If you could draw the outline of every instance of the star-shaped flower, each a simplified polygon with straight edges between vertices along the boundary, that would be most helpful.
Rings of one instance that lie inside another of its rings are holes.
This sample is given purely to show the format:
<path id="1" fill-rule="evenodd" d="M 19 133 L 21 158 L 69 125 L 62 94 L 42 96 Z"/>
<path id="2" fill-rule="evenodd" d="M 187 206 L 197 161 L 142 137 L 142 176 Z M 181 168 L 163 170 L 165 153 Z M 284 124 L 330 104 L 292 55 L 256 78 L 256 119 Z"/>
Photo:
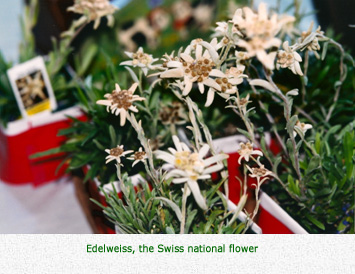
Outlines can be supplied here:
<path id="1" fill-rule="evenodd" d="M 312 128 L 312 125 L 310 124 L 300 123 L 302 122 L 298 121 L 297 122 L 295 126 L 295 128 L 299 129 L 303 134 L 304 136 L 307 130 Z M 297 132 L 295 129 L 293 132 L 293 136 L 296 137 L 297 133 Z"/>
<path id="2" fill-rule="evenodd" d="M 264 165 L 260 165 L 259 167 L 255 167 L 251 168 L 247 165 L 248 170 L 252 173 L 248 175 L 253 178 L 259 178 L 266 177 L 273 174 L 272 172 L 264 167 Z"/>
<path id="3" fill-rule="evenodd" d="M 120 65 L 124 65 L 136 67 L 140 67 L 145 75 L 147 75 L 149 69 L 153 69 L 157 68 L 153 65 L 154 62 L 158 60 L 158 58 L 153 58 L 153 56 L 143 52 L 143 50 L 141 46 L 136 53 L 129 52 L 125 51 L 125 54 L 129 57 L 133 59 L 131 60 L 125 61 L 120 63 Z"/>
<path id="4" fill-rule="evenodd" d="M 115 85 L 115 90 L 112 91 L 112 93 L 105 94 L 104 97 L 108 99 L 102 100 L 97 101 L 97 104 L 103 105 L 107 106 L 107 111 L 110 112 L 110 111 L 117 116 L 120 115 L 120 126 L 124 126 L 128 112 L 128 110 L 135 112 L 138 112 L 138 110 L 133 104 L 132 102 L 145 100 L 146 99 L 137 95 L 133 95 L 139 83 L 135 83 L 127 90 L 122 90 L 118 84 Z"/>
<path id="5" fill-rule="evenodd" d="M 94 29 L 97 29 L 100 23 L 101 17 L 106 16 L 108 21 L 108 26 L 112 26 L 114 22 L 114 18 L 112 14 L 118 9 L 114 6 L 107 0 L 75 0 L 74 5 L 68 8 L 68 10 L 76 13 L 83 14 L 82 18 L 77 21 L 82 21 L 86 19 L 87 23 L 88 22 L 94 21 Z"/>
<path id="6" fill-rule="evenodd" d="M 224 77 L 224 73 L 217 69 L 215 69 L 216 64 L 214 59 L 218 58 L 218 54 L 211 44 L 202 41 L 202 42 L 194 41 L 196 42 L 193 46 L 195 50 L 190 46 L 187 47 L 184 52 L 179 54 L 179 60 L 173 61 L 169 61 L 165 64 L 168 69 L 160 74 L 160 78 L 183 78 L 184 87 L 183 92 L 184 96 L 188 95 L 192 88 L 193 83 L 197 83 L 199 89 L 201 93 L 204 93 L 205 86 L 212 87 L 219 91 L 220 87 L 212 77 Z M 203 48 L 202 44 L 209 49 L 203 52 Z"/>
<path id="7" fill-rule="evenodd" d="M 109 154 L 110 155 L 106 156 L 106 164 L 114 160 L 116 160 L 118 164 L 121 164 L 121 157 L 125 157 L 128 153 L 129 154 L 133 152 L 133 150 L 124 151 L 123 146 L 124 145 L 119 146 L 119 144 L 117 147 L 109 149 L 105 149 L 105 152 Z"/>
<path id="8" fill-rule="evenodd" d="M 175 148 L 168 148 L 170 153 L 163 151 L 156 151 L 155 153 L 157 158 L 163 160 L 168 163 L 167 168 L 171 169 L 166 176 L 166 178 L 175 178 L 171 181 L 176 184 L 187 183 L 189 188 L 198 204 L 202 209 L 206 210 L 207 207 L 205 199 L 202 195 L 197 181 L 209 179 L 211 178 L 211 173 L 221 170 L 224 167 L 221 161 L 228 158 L 228 155 L 223 154 L 219 154 L 211 157 L 205 158 L 210 149 L 208 144 L 203 145 L 199 151 L 191 151 L 188 146 L 180 141 L 177 136 L 173 136 L 173 141 L 175 145 Z"/>
<path id="9" fill-rule="evenodd" d="M 253 150 L 253 144 L 249 142 L 245 143 L 240 143 L 240 149 L 237 151 L 239 155 L 240 155 L 238 160 L 238 164 L 241 164 L 241 161 L 243 158 L 248 162 L 251 155 L 256 155 L 263 156 L 263 154 L 261 151 L 257 150 Z"/>
<path id="10" fill-rule="evenodd" d="M 293 51 L 291 47 L 289 47 L 288 41 L 284 41 L 283 46 L 284 50 L 280 50 L 277 55 L 277 69 L 282 68 L 287 68 L 291 70 L 294 74 L 299 74 L 297 75 L 303 76 L 303 73 L 300 66 L 300 62 L 302 62 L 302 59 L 300 55 L 295 51 Z"/>
<path id="11" fill-rule="evenodd" d="M 131 156 L 126 159 L 128 159 L 133 161 L 132 167 L 134 167 L 137 163 L 142 162 L 144 162 L 147 158 L 146 152 L 143 151 L 141 146 L 138 151 L 134 152 L 135 153 Z"/>

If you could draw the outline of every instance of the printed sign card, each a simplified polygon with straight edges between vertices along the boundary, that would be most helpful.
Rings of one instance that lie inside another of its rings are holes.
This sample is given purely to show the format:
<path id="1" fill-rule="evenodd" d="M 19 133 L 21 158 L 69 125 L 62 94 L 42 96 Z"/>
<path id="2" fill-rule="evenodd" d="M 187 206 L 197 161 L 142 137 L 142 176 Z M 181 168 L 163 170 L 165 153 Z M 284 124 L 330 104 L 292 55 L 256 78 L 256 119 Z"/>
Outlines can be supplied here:
<path id="1" fill-rule="evenodd" d="M 20 110 L 23 117 L 28 118 L 49 112 L 57 108 L 57 104 L 44 62 L 42 57 L 36 57 L 26 62 L 13 67 L 7 71 L 8 76 Z"/>

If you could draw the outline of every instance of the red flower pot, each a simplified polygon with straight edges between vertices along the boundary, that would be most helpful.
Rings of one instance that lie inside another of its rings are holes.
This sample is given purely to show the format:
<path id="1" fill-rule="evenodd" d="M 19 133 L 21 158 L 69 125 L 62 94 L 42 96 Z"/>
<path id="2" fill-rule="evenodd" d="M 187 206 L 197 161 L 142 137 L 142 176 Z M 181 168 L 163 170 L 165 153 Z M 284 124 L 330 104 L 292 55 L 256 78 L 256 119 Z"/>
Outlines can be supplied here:
<path id="1" fill-rule="evenodd" d="M 64 175 L 65 169 L 65 165 L 56 173 L 56 169 L 63 159 L 64 154 L 53 155 L 36 159 L 30 159 L 30 156 L 35 153 L 45 151 L 57 147 L 67 139 L 63 136 L 57 136 L 59 130 L 64 129 L 70 126 L 71 120 L 66 116 L 71 116 L 82 120 L 86 120 L 86 116 L 76 106 L 68 109 L 44 116 L 32 121 L 28 121 L 23 119 L 9 123 L 7 128 L 0 127 L 0 179 L 6 183 L 17 185 L 31 183 L 36 186 L 52 181 Z"/>

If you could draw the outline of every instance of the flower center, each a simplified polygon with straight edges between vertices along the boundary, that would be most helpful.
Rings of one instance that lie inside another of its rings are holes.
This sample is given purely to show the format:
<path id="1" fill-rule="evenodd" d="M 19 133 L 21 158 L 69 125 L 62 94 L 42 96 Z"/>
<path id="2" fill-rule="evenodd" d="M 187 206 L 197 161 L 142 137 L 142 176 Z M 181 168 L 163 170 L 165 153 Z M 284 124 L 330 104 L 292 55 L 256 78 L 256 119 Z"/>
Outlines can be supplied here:
<path id="1" fill-rule="evenodd" d="M 190 64 L 182 60 L 183 65 L 185 70 L 184 69 L 185 74 L 189 76 L 190 78 L 194 78 L 197 77 L 195 81 L 202 82 L 207 78 L 209 77 L 209 74 L 215 66 L 215 63 L 210 60 L 211 59 L 205 58 L 201 58 L 197 60 L 196 60 Z"/>
<path id="2" fill-rule="evenodd" d="M 199 172 L 200 173 L 204 166 L 203 161 L 199 160 L 198 153 L 192 153 L 188 151 L 184 151 L 180 152 L 176 152 L 175 155 L 175 165 L 178 169 L 186 171 L 193 174 L 190 176 L 197 176 Z"/>
<path id="3" fill-rule="evenodd" d="M 108 99 L 112 101 L 112 105 L 116 105 L 118 109 L 119 108 L 122 108 L 126 110 L 128 110 L 129 107 L 132 106 L 132 101 L 131 103 L 132 97 L 132 92 L 126 90 L 118 91 L 114 90 Z"/>
<path id="4" fill-rule="evenodd" d="M 232 84 L 229 83 L 227 78 L 218 78 L 216 79 L 217 85 L 218 83 L 221 88 L 221 91 L 223 92 L 227 92 L 225 91 L 232 89 Z"/>
<path id="5" fill-rule="evenodd" d="M 133 54 L 133 64 L 136 65 L 139 63 L 144 64 L 142 65 L 147 65 L 151 63 L 152 61 L 152 59 L 148 54 L 140 52 L 138 52 Z"/>
<path id="6" fill-rule="evenodd" d="M 287 67 L 291 66 L 294 62 L 294 57 L 292 53 L 287 53 L 284 51 L 280 51 L 278 54 L 278 58 L 277 62 L 283 67 Z"/>
<path id="7" fill-rule="evenodd" d="M 143 160 L 146 154 L 144 151 L 137 151 L 136 153 L 135 151 L 134 158 L 136 160 Z"/>
<path id="8" fill-rule="evenodd" d="M 265 175 L 267 171 L 265 168 L 253 168 L 253 174 L 259 177 L 261 177 L 265 176 Z"/>
<path id="9" fill-rule="evenodd" d="M 245 154 L 250 153 L 253 149 L 253 147 L 250 142 L 245 143 L 247 144 L 242 143 L 241 145 L 241 149 L 238 150 L 238 153 L 242 155 Z"/>
<path id="10" fill-rule="evenodd" d="M 118 148 L 114 148 L 110 149 L 110 155 L 116 157 L 120 156 L 125 151 L 121 148 L 117 147 Z"/>
<path id="11" fill-rule="evenodd" d="M 242 106 L 246 105 L 248 101 L 246 98 L 243 98 L 239 100 L 239 104 Z"/>

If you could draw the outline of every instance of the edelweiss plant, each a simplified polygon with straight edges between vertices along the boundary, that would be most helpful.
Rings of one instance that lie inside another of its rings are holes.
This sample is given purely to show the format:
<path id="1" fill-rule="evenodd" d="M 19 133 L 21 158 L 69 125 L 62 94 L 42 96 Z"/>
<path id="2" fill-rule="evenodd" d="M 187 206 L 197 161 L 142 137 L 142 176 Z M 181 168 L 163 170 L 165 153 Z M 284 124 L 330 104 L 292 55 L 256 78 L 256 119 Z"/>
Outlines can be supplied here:
<path id="1" fill-rule="evenodd" d="M 258 218 L 261 190 L 273 196 L 284 209 L 310 233 L 353 233 L 354 187 L 354 103 L 352 79 L 353 61 L 340 44 L 324 34 L 320 29 L 313 30 L 313 24 L 305 33 L 297 29 L 298 17 L 269 12 L 265 4 L 261 4 L 256 12 L 251 6 L 236 10 L 232 18 L 224 22 L 218 22 L 211 41 L 195 38 L 186 46 L 156 58 L 140 49 L 134 53 L 125 53 L 131 60 L 121 62 L 121 67 L 115 68 L 110 62 L 105 73 L 109 79 L 88 85 L 88 97 L 81 99 L 95 121 L 90 125 L 78 125 L 71 139 L 82 138 L 76 146 L 90 147 L 96 154 L 92 156 L 84 153 L 72 156 L 82 165 L 101 155 L 103 161 L 116 159 L 117 167 L 110 161 L 105 168 L 96 161 L 86 179 L 96 175 L 107 184 L 117 174 L 123 201 L 117 197 L 117 191 L 105 194 L 108 205 L 103 211 L 122 233 L 244 233 Z M 234 147 L 239 156 L 235 163 L 226 162 L 228 155 L 217 151 L 213 143 L 214 138 L 238 133 L 243 135 L 246 141 Z M 229 195 L 234 190 L 228 186 L 232 180 L 239 180 L 241 187 L 240 200 L 235 208 L 228 207 Z M 133 188 L 130 176 L 141 173 L 147 182 Z M 243 175 L 233 178 L 227 176 L 232 164 Z M 118 88 L 108 94 L 116 84 L 122 87 L 131 87 L 123 95 Z M 133 154 L 124 159 L 122 146 Z M 108 116 L 109 112 L 120 115 L 120 124 L 114 115 Z M 132 95 L 136 88 L 139 95 Z M 100 105 L 107 105 L 106 112 Z M 97 171 L 106 170 L 109 175 Z M 87 132 L 84 139 L 81 131 Z M 207 98 L 203 95 L 207 87 Z"/>
<path id="2" fill-rule="evenodd" d="M 114 20 L 113 13 L 118 9 L 107 0 L 75 0 L 74 5 L 68 8 L 68 11 L 71 11 L 75 13 L 82 14 L 82 16 L 75 23 L 76 27 L 80 26 L 84 22 L 89 22 L 94 21 L 94 29 L 98 29 L 102 17 L 106 17 L 108 22 L 107 21 L 108 26 L 112 26 L 114 24 Z"/>

